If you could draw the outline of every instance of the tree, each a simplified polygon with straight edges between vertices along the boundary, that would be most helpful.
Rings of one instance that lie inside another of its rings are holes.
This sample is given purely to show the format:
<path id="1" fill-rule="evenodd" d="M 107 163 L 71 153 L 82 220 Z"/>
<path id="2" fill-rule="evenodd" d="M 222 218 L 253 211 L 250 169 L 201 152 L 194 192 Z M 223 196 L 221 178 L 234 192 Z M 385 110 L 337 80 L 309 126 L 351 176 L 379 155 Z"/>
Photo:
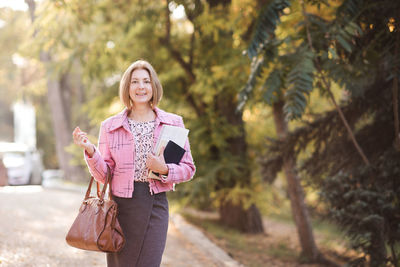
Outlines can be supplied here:
<path id="1" fill-rule="evenodd" d="M 282 159 L 299 155 L 307 149 L 309 155 L 300 168 L 303 175 L 313 187 L 320 191 L 321 198 L 329 207 L 328 216 L 338 222 L 350 237 L 355 248 L 361 249 L 370 256 L 370 266 L 381 266 L 389 262 L 397 267 L 399 263 L 396 248 L 399 238 L 398 217 L 392 215 L 399 213 L 398 194 L 399 190 L 398 175 L 398 168 L 394 167 L 399 157 L 398 146 L 398 86 L 399 68 L 398 53 L 400 10 L 399 3 L 390 1 L 380 1 L 379 6 L 373 1 L 348 0 L 333 9 L 332 16 L 328 17 L 320 15 L 333 8 L 325 6 L 323 1 L 307 1 L 314 8 L 319 5 L 318 13 L 307 13 L 303 2 L 302 9 L 303 20 L 301 32 L 302 49 L 311 55 L 311 68 L 301 68 L 311 70 L 314 75 L 311 79 L 303 72 L 300 79 L 296 79 L 301 86 L 290 93 L 286 92 L 285 97 L 289 98 L 286 107 L 287 114 L 292 117 L 302 115 L 307 105 L 306 99 L 307 91 L 303 89 L 303 85 L 314 85 L 310 89 L 317 88 L 334 103 L 336 111 L 327 111 L 289 134 L 284 140 L 278 140 L 270 144 L 269 151 L 276 158 L 266 163 L 278 170 L 282 165 Z M 338 85 L 346 90 L 346 97 L 342 99 L 342 105 L 337 104 L 330 91 L 333 85 Z M 363 265 L 367 257 L 353 260 L 352 264 Z M 390 257 L 386 247 L 390 247 Z M 276 87 L 268 87 L 267 91 Z"/>
<path id="2" fill-rule="evenodd" d="M 121 1 L 117 3 L 106 1 L 93 1 L 47 2 L 47 11 L 52 10 L 52 14 L 40 13 L 37 24 L 41 26 L 40 41 L 42 47 L 50 47 L 52 52 L 60 55 L 60 62 L 69 55 L 80 59 L 83 70 L 82 78 L 85 82 L 89 101 L 85 106 L 93 120 L 99 121 L 111 113 L 109 106 L 118 107 L 117 83 L 107 84 L 111 77 L 118 77 L 131 62 L 139 58 L 145 58 L 155 66 L 162 80 L 165 90 L 165 98 L 162 103 L 171 111 L 177 110 L 184 115 L 187 126 L 191 129 L 191 145 L 198 169 L 196 179 L 191 183 L 190 188 L 182 186 L 183 191 L 193 200 L 202 205 L 211 203 L 210 192 L 216 197 L 211 198 L 218 203 L 222 222 L 244 231 L 257 233 L 263 231 L 261 219 L 253 197 L 254 183 L 251 178 L 242 114 L 235 112 L 240 81 L 246 78 L 243 58 L 237 58 L 244 46 L 235 44 L 236 34 L 234 27 L 235 17 L 240 15 L 240 9 L 228 1 L 213 2 L 191 1 L 154 1 L 147 3 L 140 1 Z M 186 15 L 179 19 L 173 19 L 172 13 L 179 5 L 183 7 Z M 55 28 L 44 23 L 56 15 L 60 23 Z M 95 126 L 90 132 L 96 132 Z"/>
<path id="3" fill-rule="evenodd" d="M 341 57 L 336 59 L 337 65 L 342 66 L 342 70 L 329 64 L 325 65 L 330 79 L 341 84 L 350 92 L 348 100 L 343 103 L 343 112 L 348 119 L 370 164 L 362 163 L 355 149 L 349 149 L 349 138 L 343 134 L 343 129 L 336 123 L 338 119 L 335 113 L 328 112 L 307 128 L 300 129 L 293 137 L 308 147 L 309 141 L 317 143 L 312 155 L 304 164 L 304 171 L 313 177 L 313 184 L 320 187 L 322 199 L 329 205 L 329 216 L 337 221 L 350 236 L 354 246 L 369 255 L 371 266 L 379 266 L 390 263 L 399 267 L 399 254 L 397 248 L 399 237 L 399 217 L 392 215 L 399 213 L 398 194 L 399 190 L 397 162 L 399 158 L 398 139 L 398 88 L 399 66 L 398 56 L 399 36 L 399 2 L 381 1 L 377 7 L 373 1 L 344 1 L 337 11 L 337 17 L 354 23 L 362 29 L 362 33 L 354 37 L 347 50 L 340 53 Z M 365 256 L 355 260 L 355 262 L 366 262 Z M 316 169 L 322 165 L 326 166 L 321 170 Z M 327 127 L 327 120 L 331 121 Z M 314 136 L 311 141 L 310 134 Z"/>
<path id="4" fill-rule="evenodd" d="M 71 65 L 65 67 L 60 70 L 55 67 L 54 60 L 55 55 L 53 55 L 50 50 L 42 49 L 39 53 L 40 61 L 45 65 L 47 81 L 47 90 L 48 102 L 51 112 L 53 129 L 55 136 L 56 151 L 59 165 L 64 172 L 66 178 L 75 181 L 81 180 L 84 176 L 81 168 L 70 164 L 71 156 L 65 149 L 72 141 L 71 111 L 70 109 L 71 105 L 70 98 L 71 91 L 69 78 Z M 32 23 L 33 24 L 36 18 L 36 4 L 34 0 L 25 0 L 29 7 L 29 11 Z M 33 38 L 37 38 L 37 33 L 43 29 L 38 28 L 34 28 L 33 33 Z"/>
<path id="5" fill-rule="evenodd" d="M 187 96 L 187 100 L 199 118 L 204 118 L 209 121 L 216 121 L 221 128 L 231 128 L 231 133 L 218 133 L 217 125 L 207 124 L 207 131 L 222 134 L 222 143 L 216 143 L 214 139 L 205 156 L 219 162 L 231 162 L 230 166 L 221 166 L 221 163 L 216 166 L 215 179 L 213 191 L 217 191 L 219 195 L 219 212 L 222 223 L 244 231 L 256 233 L 263 232 L 263 227 L 260 214 L 254 203 L 248 203 L 251 193 L 251 172 L 248 166 L 247 147 L 245 136 L 244 125 L 241 112 L 236 112 L 236 96 L 238 88 L 225 80 L 230 70 L 236 72 L 241 68 L 235 58 L 239 51 L 234 47 L 232 29 L 229 25 L 233 13 L 230 1 L 211 1 L 207 4 L 203 4 L 199 1 L 176 1 L 184 6 L 188 19 L 193 26 L 193 32 L 186 41 L 188 49 L 187 55 L 182 51 L 175 49 L 171 37 L 171 16 L 169 8 L 171 1 L 166 0 L 165 8 L 166 12 L 165 35 L 160 38 L 160 42 L 185 72 L 188 81 L 183 93 Z M 209 88 L 205 93 L 204 88 L 200 93 L 190 89 L 200 85 L 207 86 L 207 82 L 197 74 L 201 68 L 208 68 L 215 73 L 206 70 L 206 75 L 213 77 L 219 88 L 213 93 Z M 206 54 L 211 54 L 213 58 L 201 59 Z M 204 93 L 214 95 L 213 99 L 209 99 Z M 207 51 L 210 46 L 215 48 L 213 53 Z M 227 171 L 226 167 L 232 169 Z"/>
<path id="6" fill-rule="evenodd" d="M 299 116 L 305 100 L 303 94 L 308 94 L 312 89 L 313 74 L 314 70 L 312 62 L 313 55 L 304 49 L 304 45 L 289 44 L 290 38 L 296 39 L 300 39 L 300 36 L 290 36 L 283 40 L 276 36 L 275 32 L 277 24 L 279 24 L 281 16 L 285 10 L 287 14 L 290 5 L 290 1 L 272 1 L 265 5 L 261 10 L 259 14 L 258 22 L 255 26 L 252 42 L 249 44 L 248 54 L 252 62 L 252 71 L 248 82 L 241 95 L 242 102 L 240 108 L 244 103 L 256 84 L 256 78 L 261 77 L 263 78 L 262 90 L 265 91 L 264 96 L 264 100 L 272 106 L 276 131 L 279 140 L 283 142 L 289 134 L 287 121 L 284 112 L 284 106 L 289 116 Z M 302 250 L 302 256 L 308 260 L 313 261 L 325 261 L 316 246 L 313 234 L 309 215 L 304 200 L 304 193 L 296 169 L 296 158 L 288 154 L 281 158 L 280 162 L 286 176 L 293 217 L 296 224 Z M 290 105 L 297 96 L 301 100 L 294 105 Z M 269 75 L 265 75 L 262 70 L 266 68 Z M 284 46 L 290 46 L 285 50 Z M 295 9 L 295 6 L 290 7 Z"/>
<path id="7" fill-rule="evenodd" d="M 11 107 L 15 99 L 24 97 L 23 91 L 20 89 L 22 81 L 22 70 L 13 62 L 18 58 L 17 51 L 18 44 L 26 39 L 24 37 L 17 29 L 25 25 L 25 20 L 24 13 L 20 11 L 14 11 L 8 8 L 0 8 L 0 20 L 4 23 L 0 28 L 0 91 L 2 96 L 7 96 L 0 99 L 0 120 L 2 124 L 0 128 L 0 139 L 3 140 L 13 141 L 14 137 L 13 128 L 13 116 Z"/>

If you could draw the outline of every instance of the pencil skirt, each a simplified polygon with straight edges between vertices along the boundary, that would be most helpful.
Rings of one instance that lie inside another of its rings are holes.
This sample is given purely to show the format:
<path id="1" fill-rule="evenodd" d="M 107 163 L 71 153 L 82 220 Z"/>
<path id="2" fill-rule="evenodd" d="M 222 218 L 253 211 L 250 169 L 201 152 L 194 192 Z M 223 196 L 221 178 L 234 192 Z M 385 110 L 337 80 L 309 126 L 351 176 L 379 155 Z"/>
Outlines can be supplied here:
<path id="1" fill-rule="evenodd" d="M 125 245 L 121 251 L 116 253 L 107 253 L 107 267 L 160 267 L 162 256 L 165 248 L 168 226 L 169 212 L 168 201 L 165 192 L 152 195 L 150 193 L 149 184 L 146 182 L 134 182 L 134 190 L 132 198 L 127 198 L 113 197 L 118 205 L 118 219 L 126 239 Z"/>

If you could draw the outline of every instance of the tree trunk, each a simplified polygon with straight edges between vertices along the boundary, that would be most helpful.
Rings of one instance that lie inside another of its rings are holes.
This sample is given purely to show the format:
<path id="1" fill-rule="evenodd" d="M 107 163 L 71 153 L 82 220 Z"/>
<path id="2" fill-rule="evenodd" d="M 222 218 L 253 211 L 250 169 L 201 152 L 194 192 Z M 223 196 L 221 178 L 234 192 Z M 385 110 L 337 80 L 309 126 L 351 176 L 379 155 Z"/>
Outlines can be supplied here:
<path id="1" fill-rule="evenodd" d="M 220 219 L 223 224 L 228 226 L 239 230 L 246 233 L 263 233 L 264 231 L 261 218 L 261 215 L 257 207 L 253 203 L 248 209 L 244 209 L 242 203 L 236 204 L 228 200 L 221 203 L 219 210 Z"/>
<path id="2" fill-rule="evenodd" d="M 59 166 L 63 170 L 65 179 L 73 181 L 79 181 L 83 179 L 82 170 L 78 166 L 74 166 L 68 163 L 72 160 L 72 155 L 65 151 L 65 147 L 71 144 L 72 140 L 72 132 L 71 127 L 69 124 L 69 118 L 67 110 L 64 108 L 69 105 L 63 101 L 62 93 L 61 82 L 56 79 L 53 74 L 48 74 L 47 80 L 48 98 L 48 102 L 51 112 L 53 130 L 55 135 L 56 150 Z"/>
<path id="3" fill-rule="evenodd" d="M 241 112 L 235 112 L 237 106 L 233 95 L 231 99 L 226 95 L 221 95 L 216 98 L 215 107 L 214 107 L 221 117 L 225 117 L 231 126 L 232 127 L 237 127 L 240 133 L 226 140 L 229 145 L 228 151 L 233 157 L 241 160 L 243 165 L 239 166 L 238 173 L 240 173 L 240 177 L 232 177 L 228 182 L 223 179 L 220 180 L 217 186 L 221 188 L 234 188 L 237 184 L 241 187 L 251 187 L 251 173 L 248 162 L 247 150 L 247 146 L 244 125 Z M 244 203 L 241 201 L 234 202 L 226 199 L 222 199 L 219 209 L 219 213 L 221 222 L 226 225 L 247 233 L 263 233 L 264 231 L 261 214 L 255 204 L 253 204 L 247 209 L 244 208 Z"/>
<path id="4" fill-rule="evenodd" d="M 59 165 L 64 172 L 66 177 L 70 178 L 69 163 L 70 158 L 67 153 L 64 149 L 70 142 L 70 138 L 68 138 L 67 133 L 69 134 L 69 128 L 67 122 L 65 111 L 60 92 L 60 83 L 53 78 L 48 77 L 47 86 L 48 93 L 47 94 L 48 98 L 48 102 L 51 112 L 52 123 L 55 136 L 56 151 Z"/>
<path id="5" fill-rule="evenodd" d="M 77 166 L 73 166 L 68 163 L 72 160 L 72 156 L 64 148 L 72 143 L 72 131 L 70 123 L 70 113 L 68 109 L 71 105 L 66 101 L 70 94 L 67 80 L 68 73 L 61 74 L 53 72 L 54 68 L 47 65 L 52 61 L 50 53 L 46 51 L 40 51 L 40 59 L 43 64 L 46 65 L 47 71 L 47 90 L 48 102 L 51 112 L 53 130 L 55 135 L 56 151 L 59 167 L 63 170 L 65 179 L 73 181 L 78 181 L 84 178 L 82 169 Z M 36 4 L 34 0 L 24 0 L 28 5 L 32 23 L 35 21 L 35 12 Z M 65 97 L 63 97 L 63 90 Z"/>
<path id="6" fill-rule="evenodd" d="M 318 261 L 321 259 L 321 255 L 315 243 L 309 215 L 304 199 L 304 193 L 297 174 L 295 158 L 291 155 L 283 158 L 283 168 L 286 176 L 288 188 L 288 192 L 291 204 L 292 214 L 296 225 L 302 251 L 302 257 L 312 261 Z M 288 134 L 288 126 L 283 110 L 284 102 L 280 101 L 273 105 L 273 112 L 276 130 L 279 139 L 284 140 Z"/>

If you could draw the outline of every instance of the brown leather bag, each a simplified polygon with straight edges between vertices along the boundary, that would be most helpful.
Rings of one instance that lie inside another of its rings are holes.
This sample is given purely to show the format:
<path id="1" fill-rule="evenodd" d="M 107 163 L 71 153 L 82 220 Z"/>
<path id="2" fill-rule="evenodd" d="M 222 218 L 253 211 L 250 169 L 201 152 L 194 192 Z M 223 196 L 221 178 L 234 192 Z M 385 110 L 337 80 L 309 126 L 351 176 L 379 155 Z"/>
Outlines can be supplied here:
<path id="1" fill-rule="evenodd" d="M 97 186 L 97 197 L 93 196 L 89 196 L 94 178 L 92 176 L 83 202 L 80 207 L 78 215 L 71 227 L 66 237 L 66 240 L 69 245 L 81 249 L 94 251 L 111 252 L 117 252 L 121 250 L 125 243 L 125 239 L 121 228 L 117 218 L 118 209 L 117 204 L 112 198 L 111 191 L 111 175 L 109 167 L 107 173 L 107 177 L 101 192 L 101 194 L 99 184 L 96 180 Z M 110 185 L 108 199 L 104 199 L 105 192 L 108 184 Z"/>

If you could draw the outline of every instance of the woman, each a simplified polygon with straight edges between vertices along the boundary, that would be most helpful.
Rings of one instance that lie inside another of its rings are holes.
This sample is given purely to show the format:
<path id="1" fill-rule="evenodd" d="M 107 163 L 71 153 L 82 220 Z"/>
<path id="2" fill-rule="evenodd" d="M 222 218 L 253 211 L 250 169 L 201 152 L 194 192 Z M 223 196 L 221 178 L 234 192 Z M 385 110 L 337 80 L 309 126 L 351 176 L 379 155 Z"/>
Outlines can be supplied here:
<path id="1" fill-rule="evenodd" d="M 182 117 L 160 110 L 157 106 L 163 94 L 163 90 L 155 71 L 149 63 L 143 60 L 139 60 L 130 65 L 123 75 L 120 84 L 120 98 L 126 108 L 120 113 L 107 119 L 101 124 L 98 145 L 97 149 L 88 139 L 87 134 L 77 127 L 73 132 L 74 143 L 84 149 L 85 158 L 90 172 L 98 182 L 104 183 L 108 166 L 113 174 L 112 183 L 112 193 L 119 208 L 118 218 L 126 239 L 126 245 L 119 253 L 107 253 L 107 267 L 129 267 L 133 266 L 142 267 L 160 266 L 162 255 L 165 247 L 169 218 L 168 203 L 165 192 L 173 190 L 174 184 L 190 180 L 195 173 L 195 169 L 188 140 L 184 147 L 186 152 L 179 164 L 166 164 L 162 155 L 155 155 L 151 152 L 159 137 L 162 125 L 166 124 L 184 127 Z M 160 174 L 160 180 L 147 178 L 150 170 Z"/>

